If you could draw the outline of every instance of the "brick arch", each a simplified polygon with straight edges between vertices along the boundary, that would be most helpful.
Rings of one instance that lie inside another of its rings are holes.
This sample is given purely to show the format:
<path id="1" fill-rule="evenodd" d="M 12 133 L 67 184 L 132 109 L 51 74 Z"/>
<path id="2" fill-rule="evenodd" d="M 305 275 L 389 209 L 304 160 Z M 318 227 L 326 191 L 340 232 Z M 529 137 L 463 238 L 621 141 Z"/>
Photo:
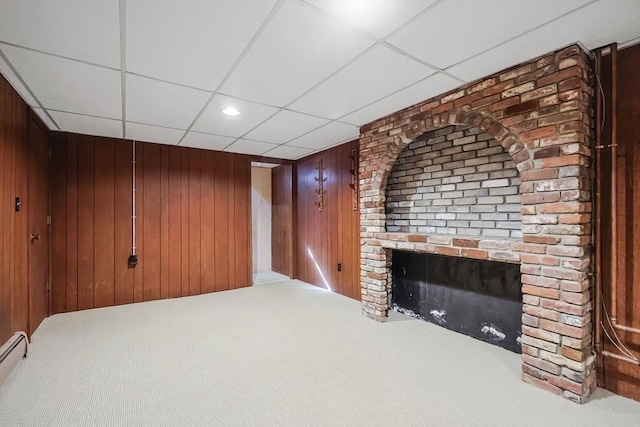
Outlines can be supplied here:
<path id="1" fill-rule="evenodd" d="M 389 144 L 386 155 L 381 158 L 376 165 L 377 173 L 373 181 L 372 190 L 381 192 L 382 198 L 379 203 L 384 204 L 384 190 L 386 186 L 386 182 L 399 155 L 408 145 L 426 132 L 433 131 L 451 125 L 465 125 L 478 128 L 496 139 L 512 157 L 519 171 L 534 169 L 532 160 L 533 156 L 529 148 L 519 141 L 518 136 L 511 131 L 489 113 L 481 111 L 471 111 L 460 109 L 454 109 L 447 112 L 424 117 L 412 123 L 410 127 L 393 137 L 393 142 Z"/>
<path id="2" fill-rule="evenodd" d="M 593 88 L 590 82 L 589 56 L 577 45 L 572 45 L 397 112 L 362 127 L 360 131 L 359 170 L 361 245 L 361 294 L 363 315 L 384 322 L 389 311 L 391 249 L 402 249 L 456 256 L 480 257 L 485 248 L 491 260 L 491 248 L 455 247 L 455 240 L 443 249 L 435 236 L 392 234 L 385 231 L 385 185 L 393 165 L 401 151 L 420 134 L 445 126 L 459 124 L 478 127 L 496 139 L 511 155 L 517 166 L 521 180 L 522 241 L 514 249 L 520 262 L 523 300 L 522 361 L 522 377 L 525 381 L 577 402 L 584 402 L 595 387 L 595 358 L 592 346 L 591 302 L 591 212 L 592 112 L 590 107 Z M 500 247 L 493 247 L 495 255 Z"/>

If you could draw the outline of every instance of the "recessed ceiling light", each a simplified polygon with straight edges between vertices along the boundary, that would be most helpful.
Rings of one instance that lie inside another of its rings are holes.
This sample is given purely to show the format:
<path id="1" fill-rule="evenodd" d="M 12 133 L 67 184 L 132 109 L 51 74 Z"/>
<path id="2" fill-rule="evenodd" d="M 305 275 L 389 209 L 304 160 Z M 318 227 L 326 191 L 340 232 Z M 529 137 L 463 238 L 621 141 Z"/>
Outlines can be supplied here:
<path id="1" fill-rule="evenodd" d="M 228 107 L 222 110 L 223 115 L 224 114 L 230 116 L 236 116 L 240 115 L 240 113 L 236 108 L 230 107 Z"/>

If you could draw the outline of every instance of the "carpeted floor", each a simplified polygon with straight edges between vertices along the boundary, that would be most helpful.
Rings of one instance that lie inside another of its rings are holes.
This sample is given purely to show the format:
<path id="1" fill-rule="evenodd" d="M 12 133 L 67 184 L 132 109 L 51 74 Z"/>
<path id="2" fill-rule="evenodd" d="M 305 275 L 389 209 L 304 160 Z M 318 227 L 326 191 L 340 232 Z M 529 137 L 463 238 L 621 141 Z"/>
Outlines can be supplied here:
<path id="1" fill-rule="evenodd" d="M 382 325 L 361 316 L 359 302 L 295 281 L 285 281 L 226 292 L 57 315 L 46 319 L 34 335 L 29 357 L 14 370 L 0 390 L 0 426 L 103 426 L 255 426 L 360 426 L 640 426 L 640 404 L 598 389 L 592 401 L 580 406 L 521 382 L 519 356 L 501 349 L 418 320 L 394 313 L 390 321 Z"/>

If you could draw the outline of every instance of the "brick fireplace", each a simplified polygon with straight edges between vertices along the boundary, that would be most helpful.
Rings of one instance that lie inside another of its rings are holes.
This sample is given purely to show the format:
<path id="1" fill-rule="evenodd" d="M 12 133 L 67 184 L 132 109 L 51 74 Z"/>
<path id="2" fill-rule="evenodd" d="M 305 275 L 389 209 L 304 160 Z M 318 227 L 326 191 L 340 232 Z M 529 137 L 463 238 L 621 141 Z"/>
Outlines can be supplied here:
<path id="1" fill-rule="evenodd" d="M 361 283 L 363 313 L 374 320 L 384 321 L 388 314 L 391 292 L 391 251 L 398 250 L 516 263 L 520 264 L 522 290 L 522 377 L 524 381 L 582 403 L 596 386 L 592 343 L 590 259 L 591 229 L 591 101 L 593 90 L 590 84 L 588 55 L 577 44 L 568 47 L 472 83 L 447 94 L 410 107 L 362 127 L 360 137 Z"/>

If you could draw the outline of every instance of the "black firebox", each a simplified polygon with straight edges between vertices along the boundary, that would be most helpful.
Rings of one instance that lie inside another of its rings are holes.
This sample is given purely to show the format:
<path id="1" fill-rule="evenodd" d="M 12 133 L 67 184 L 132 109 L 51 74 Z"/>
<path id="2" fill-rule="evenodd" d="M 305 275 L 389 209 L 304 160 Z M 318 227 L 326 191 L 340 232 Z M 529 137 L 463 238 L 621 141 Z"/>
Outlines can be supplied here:
<path id="1" fill-rule="evenodd" d="M 520 342 L 522 309 L 522 297 L 519 265 L 499 262 L 398 251 L 394 251 L 392 257 L 392 305 L 395 310 L 499 346 L 517 353 L 521 352 Z"/>

